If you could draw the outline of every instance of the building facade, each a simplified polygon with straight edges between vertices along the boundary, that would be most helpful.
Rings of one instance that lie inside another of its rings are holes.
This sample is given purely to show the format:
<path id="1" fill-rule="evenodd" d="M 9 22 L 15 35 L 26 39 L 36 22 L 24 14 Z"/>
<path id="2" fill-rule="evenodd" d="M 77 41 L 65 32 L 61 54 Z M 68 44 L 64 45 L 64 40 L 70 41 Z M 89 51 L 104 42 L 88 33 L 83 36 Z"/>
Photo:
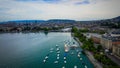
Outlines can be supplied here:
<path id="1" fill-rule="evenodd" d="M 113 54 L 114 55 L 118 58 L 120 59 L 120 45 L 113 45 L 113 52 L 112 50 Z"/>
<path id="2" fill-rule="evenodd" d="M 101 42 L 100 42 L 103 47 L 103 48 L 107 49 L 113 53 L 113 55 L 119 58 L 120 58 L 120 31 L 114 31 L 108 34 L 103 35 L 101 38 Z"/>
<path id="3" fill-rule="evenodd" d="M 101 41 L 100 42 L 103 47 L 104 48 L 110 50 L 112 49 L 112 40 L 111 40 L 107 38 L 102 36 L 101 39 Z"/>

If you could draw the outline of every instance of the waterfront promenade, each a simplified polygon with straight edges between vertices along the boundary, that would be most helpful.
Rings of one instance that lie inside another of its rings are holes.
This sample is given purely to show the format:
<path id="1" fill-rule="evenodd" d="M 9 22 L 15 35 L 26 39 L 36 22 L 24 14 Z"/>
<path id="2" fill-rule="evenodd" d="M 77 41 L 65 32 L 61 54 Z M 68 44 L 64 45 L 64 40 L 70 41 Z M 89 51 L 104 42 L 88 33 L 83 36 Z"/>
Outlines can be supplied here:
<path id="1" fill-rule="evenodd" d="M 120 59 L 119 59 L 116 57 L 112 55 L 106 54 L 107 58 L 108 57 L 113 61 L 120 66 Z"/>
<path id="2" fill-rule="evenodd" d="M 101 64 L 95 59 L 92 53 L 86 50 L 84 50 L 85 53 L 94 66 L 96 68 L 103 68 Z M 82 45 L 82 44 L 79 40 L 78 38 L 74 37 L 74 39 L 78 42 L 81 47 Z"/>
<path id="3" fill-rule="evenodd" d="M 92 55 L 93 54 L 88 51 L 85 51 L 85 52 L 87 56 L 94 65 L 95 68 L 103 68 L 101 64 L 95 59 L 94 60 L 94 56 Z"/>

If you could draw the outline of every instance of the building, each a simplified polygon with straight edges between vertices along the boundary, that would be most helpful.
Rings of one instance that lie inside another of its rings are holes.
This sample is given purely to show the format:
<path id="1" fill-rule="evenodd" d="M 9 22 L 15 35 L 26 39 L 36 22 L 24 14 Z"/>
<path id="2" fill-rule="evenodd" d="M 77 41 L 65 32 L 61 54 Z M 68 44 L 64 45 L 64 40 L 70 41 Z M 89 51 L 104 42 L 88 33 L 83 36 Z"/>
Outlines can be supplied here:
<path id="1" fill-rule="evenodd" d="M 107 33 L 103 35 L 98 34 L 94 33 L 84 33 L 84 36 L 88 37 L 86 38 L 91 38 L 92 39 L 94 43 L 101 44 L 102 46 L 105 50 L 107 52 L 114 53 L 112 54 L 118 58 L 120 58 L 120 31 L 116 30 L 118 31 L 113 31 L 109 33 Z"/>
<path id="2" fill-rule="evenodd" d="M 99 44 L 100 44 L 101 39 L 101 35 L 91 35 L 91 39 L 92 39 L 94 43 Z"/>
<path id="3" fill-rule="evenodd" d="M 120 58 L 120 31 L 116 30 L 118 31 L 114 31 L 108 34 L 104 34 L 101 38 L 101 44 L 103 47 L 104 48 L 113 53 L 113 55 L 118 56 L 116 57 Z"/>
<path id="4" fill-rule="evenodd" d="M 63 32 L 70 32 L 72 28 L 65 28 L 60 30 Z"/>
<path id="5" fill-rule="evenodd" d="M 120 36 L 120 30 L 114 30 L 111 32 L 111 36 L 116 36 L 114 37 Z"/>
<path id="6" fill-rule="evenodd" d="M 112 50 L 113 55 L 114 55 L 118 58 L 120 59 L 120 45 L 113 45 L 113 52 Z"/>
<path id="7" fill-rule="evenodd" d="M 110 36 L 104 36 L 104 34 L 101 38 L 101 41 L 100 42 L 103 47 L 104 48 L 110 50 L 112 50 L 112 37 Z"/>
<path id="8" fill-rule="evenodd" d="M 94 43 L 100 44 L 101 39 L 101 35 L 96 33 L 86 33 L 84 34 L 87 38 L 91 38 L 92 39 Z"/>

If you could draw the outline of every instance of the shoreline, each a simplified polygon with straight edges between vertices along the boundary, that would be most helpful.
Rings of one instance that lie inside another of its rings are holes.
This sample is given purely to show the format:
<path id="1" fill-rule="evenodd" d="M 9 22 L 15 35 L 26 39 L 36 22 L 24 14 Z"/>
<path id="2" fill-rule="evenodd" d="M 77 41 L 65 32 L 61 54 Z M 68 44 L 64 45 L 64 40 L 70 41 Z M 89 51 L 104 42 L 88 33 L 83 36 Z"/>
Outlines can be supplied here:
<path id="1" fill-rule="evenodd" d="M 94 68 L 103 68 L 101 64 L 100 66 L 100 64 L 89 51 L 85 50 L 83 50 L 88 58 L 91 62 L 93 64 Z M 81 48 L 82 44 L 79 40 L 78 38 L 73 36 L 73 33 L 71 33 L 71 35 L 78 43 Z"/>
<path id="2" fill-rule="evenodd" d="M 37 33 L 44 32 L 42 33 L 49 32 L 47 33 L 52 32 L 57 32 L 68 33 L 72 33 L 69 31 L 64 32 L 66 31 L 21 31 L 19 32 L 0 32 L 0 34 L 5 33 Z"/>

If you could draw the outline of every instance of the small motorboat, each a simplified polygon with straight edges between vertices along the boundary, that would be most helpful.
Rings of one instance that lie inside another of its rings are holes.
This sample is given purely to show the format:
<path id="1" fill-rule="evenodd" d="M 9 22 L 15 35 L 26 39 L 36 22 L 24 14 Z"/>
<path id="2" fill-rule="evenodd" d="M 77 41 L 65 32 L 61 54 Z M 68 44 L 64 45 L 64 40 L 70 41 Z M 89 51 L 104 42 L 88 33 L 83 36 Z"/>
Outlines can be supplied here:
<path id="1" fill-rule="evenodd" d="M 86 68 L 87 68 L 86 64 L 85 67 Z"/>
<path id="2" fill-rule="evenodd" d="M 66 59 L 66 57 L 63 58 Z"/>
<path id="3" fill-rule="evenodd" d="M 60 55 L 61 54 L 57 54 L 58 58 Z"/>
<path id="4" fill-rule="evenodd" d="M 61 49 L 59 48 L 55 49 L 58 51 Z"/>
<path id="5" fill-rule="evenodd" d="M 82 60 L 82 58 L 79 59 Z"/>
<path id="6" fill-rule="evenodd" d="M 78 54 L 78 57 L 80 57 L 80 54 Z"/>
<path id="7" fill-rule="evenodd" d="M 74 67 L 75 68 L 77 68 L 76 64 Z"/>
<path id="8" fill-rule="evenodd" d="M 64 48 L 65 52 L 69 52 L 69 47 L 66 43 L 64 46 Z"/>
<path id="9" fill-rule="evenodd" d="M 65 60 L 64 63 L 67 63 Z"/>
<path id="10" fill-rule="evenodd" d="M 46 61 L 47 60 L 43 60 L 44 64 Z"/>
<path id="11" fill-rule="evenodd" d="M 58 47 L 58 45 L 55 46 Z"/>
<path id="12" fill-rule="evenodd" d="M 56 58 L 59 59 L 59 57 Z"/>
<path id="13" fill-rule="evenodd" d="M 53 62 L 56 64 L 59 62 L 57 61 Z"/>
<path id="14" fill-rule="evenodd" d="M 48 56 L 46 56 L 45 59 L 48 59 Z"/>
<path id="15" fill-rule="evenodd" d="M 56 52 L 59 54 L 60 52 L 61 51 Z"/>
<path id="16" fill-rule="evenodd" d="M 65 66 L 61 67 L 64 68 L 65 68 Z"/>
<path id="17" fill-rule="evenodd" d="M 67 55 L 66 51 L 64 54 L 64 57 L 68 56 Z"/>

